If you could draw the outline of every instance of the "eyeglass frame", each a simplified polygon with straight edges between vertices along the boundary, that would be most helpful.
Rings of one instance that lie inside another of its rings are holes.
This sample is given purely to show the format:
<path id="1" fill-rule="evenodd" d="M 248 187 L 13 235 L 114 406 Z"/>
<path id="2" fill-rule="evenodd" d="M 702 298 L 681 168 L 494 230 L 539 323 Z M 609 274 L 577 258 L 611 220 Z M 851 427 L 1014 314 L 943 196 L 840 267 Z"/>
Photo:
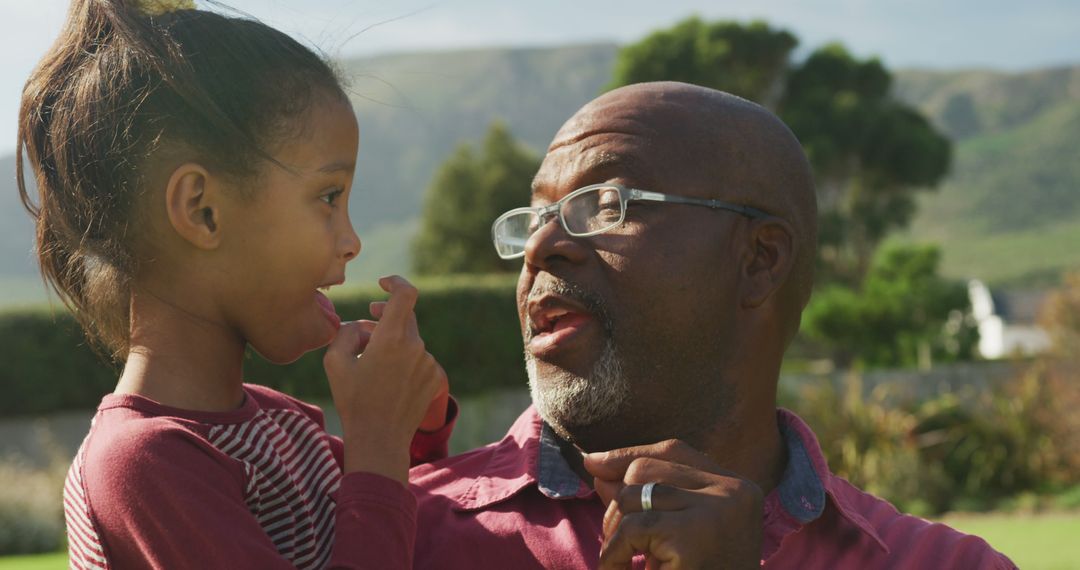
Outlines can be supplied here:
<path id="1" fill-rule="evenodd" d="M 535 214 L 540 223 L 534 231 L 527 236 L 526 240 L 547 223 L 545 220 L 555 216 L 564 230 L 573 237 L 588 237 L 605 233 L 623 223 L 627 210 L 627 204 L 631 201 L 648 201 L 705 206 L 710 208 L 730 211 L 754 219 L 773 217 L 768 213 L 752 207 L 713 199 L 693 198 L 626 187 L 617 183 L 601 183 L 578 188 L 557 201 L 545 206 L 533 207 L 521 207 L 510 210 L 499 216 L 492 224 L 492 235 L 493 245 L 498 243 L 495 228 L 506 219 L 512 216 L 527 213 Z M 620 218 L 605 228 L 582 233 L 577 233 L 570 230 L 561 211 L 562 205 L 577 196 L 600 188 L 612 188 L 618 191 L 620 199 Z M 497 256 L 506 260 L 516 259 L 525 255 L 524 248 L 521 252 L 508 257 L 502 255 L 496 245 Z"/>

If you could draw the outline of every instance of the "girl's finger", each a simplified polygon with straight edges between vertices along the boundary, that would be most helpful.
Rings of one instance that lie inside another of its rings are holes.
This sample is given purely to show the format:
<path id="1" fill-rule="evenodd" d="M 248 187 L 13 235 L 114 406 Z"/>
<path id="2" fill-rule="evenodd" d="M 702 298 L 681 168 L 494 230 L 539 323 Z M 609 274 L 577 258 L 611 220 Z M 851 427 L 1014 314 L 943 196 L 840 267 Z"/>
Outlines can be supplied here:
<path id="1" fill-rule="evenodd" d="M 327 355 L 353 358 L 364 351 L 378 323 L 368 320 L 361 320 L 343 323 L 338 333 L 327 348 Z"/>
<path id="2" fill-rule="evenodd" d="M 417 289 L 401 276 L 391 275 L 380 279 L 379 284 L 385 291 L 389 292 L 390 296 L 380 318 L 381 328 L 387 326 L 397 332 L 404 334 L 417 334 L 415 316 L 413 312 L 418 295 Z"/>
<path id="3" fill-rule="evenodd" d="M 381 319 L 384 313 L 387 303 L 386 301 L 376 301 L 370 303 L 369 308 L 371 314 L 374 319 L 377 320 Z"/>

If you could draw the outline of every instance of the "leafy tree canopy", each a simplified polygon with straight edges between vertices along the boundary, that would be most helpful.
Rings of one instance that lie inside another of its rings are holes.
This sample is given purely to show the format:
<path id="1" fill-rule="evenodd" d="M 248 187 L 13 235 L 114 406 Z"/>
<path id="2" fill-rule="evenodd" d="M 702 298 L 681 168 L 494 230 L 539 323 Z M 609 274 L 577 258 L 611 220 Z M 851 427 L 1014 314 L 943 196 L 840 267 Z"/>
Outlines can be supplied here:
<path id="1" fill-rule="evenodd" d="M 891 97 L 891 75 L 877 58 L 857 59 L 838 43 L 817 48 L 802 62 L 791 62 L 791 52 L 797 44 L 794 34 L 762 23 L 706 22 L 694 16 L 622 49 L 618 56 L 612 88 L 636 82 L 667 80 L 683 81 L 727 91 L 758 102 L 776 111 L 802 142 L 815 171 L 821 216 L 820 244 L 822 275 L 856 286 L 865 275 L 876 248 L 891 229 L 906 227 L 915 211 L 914 192 L 935 186 L 946 174 L 950 161 L 950 144 L 919 112 Z"/>
<path id="2" fill-rule="evenodd" d="M 504 124 L 497 122 L 491 125 L 477 153 L 469 144 L 461 144 L 438 170 L 426 194 L 420 230 L 412 245 L 412 262 L 416 273 L 424 275 L 463 273 L 490 273 L 515 271 L 519 264 L 504 262 L 496 255 L 491 240 L 491 224 L 499 214 L 527 203 L 532 179 L 539 167 L 539 158 L 516 142 Z"/>
<path id="3" fill-rule="evenodd" d="M 809 337 L 825 346 L 840 365 L 856 360 L 870 366 L 894 366 L 927 365 L 931 359 L 944 360 L 970 359 L 977 343 L 977 325 L 968 317 L 969 303 L 966 283 L 943 279 L 939 274 L 940 250 L 935 246 L 892 246 L 881 247 L 874 259 L 861 290 L 838 284 L 829 285 L 816 292 L 803 316 L 803 330 Z"/>

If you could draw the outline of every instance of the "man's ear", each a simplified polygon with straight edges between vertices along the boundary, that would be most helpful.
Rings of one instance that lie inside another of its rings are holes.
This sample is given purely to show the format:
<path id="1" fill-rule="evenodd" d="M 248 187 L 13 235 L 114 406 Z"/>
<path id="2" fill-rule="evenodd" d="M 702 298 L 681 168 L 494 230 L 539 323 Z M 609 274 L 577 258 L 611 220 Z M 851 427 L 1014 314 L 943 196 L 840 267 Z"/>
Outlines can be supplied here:
<path id="1" fill-rule="evenodd" d="M 749 235 L 751 251 L 748 256 L 749 260 L 744 267 L 744 282 L 741 294 L 741 306 L 748 308 L 760 307 L 771 296 L 784 286 L 790 277 L 794 263 L 796 246 L 793 227 L 783 219 L 770 217 L 751 221 Z"/>
<path id="2" fill-rule="evenodd" d="M 173 229 L 188 242 L 200 249 L 209 250 L 217 248 L 221 240 L 220 220 L 221 212 L 221 190 L 207 170 L 197 163 L 184 163 L 174 170 L 168 181 L 166 189 L 166 204 L 168 219 Z"/>

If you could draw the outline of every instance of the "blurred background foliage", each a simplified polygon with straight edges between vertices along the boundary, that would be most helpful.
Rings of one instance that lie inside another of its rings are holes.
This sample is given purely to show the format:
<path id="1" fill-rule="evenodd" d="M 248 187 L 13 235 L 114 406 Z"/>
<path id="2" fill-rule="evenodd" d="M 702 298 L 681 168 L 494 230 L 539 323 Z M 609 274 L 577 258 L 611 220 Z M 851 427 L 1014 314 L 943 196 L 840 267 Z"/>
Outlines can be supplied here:
<path id="1" fill-rule="evenodd" d="M 503 212 L 519 206 L 540 164 L 540 157 L 515 140 L 504 123 L 497 121 L 491 124 L 477 153 L 466 143 L 461 143 L 450 157 L 439 167 L 425 196 L 420 230 L 412 243 L 412 262 L 414 271 L 419 275 L 516 272 L 521 264 L 502 260 L 492 253 L 491 224 Z"/>
<path id="2" fill-rule="evenodd" d="M 838 367 L 847 368 L 856 361 L 868 367 L 919 367 L 927 370 L 934 363 L 973 359 L 978 337 L 977 324 L 968 316 L 969 306 L 967 283 L 940 277 L 940 248 L 931 245 L 915 246 L 889 244 L 877 252 L 860 290 L 841 283 L 819 285 L 810 304 L 803 315 L 803 334 L 824 349 Z"/>

